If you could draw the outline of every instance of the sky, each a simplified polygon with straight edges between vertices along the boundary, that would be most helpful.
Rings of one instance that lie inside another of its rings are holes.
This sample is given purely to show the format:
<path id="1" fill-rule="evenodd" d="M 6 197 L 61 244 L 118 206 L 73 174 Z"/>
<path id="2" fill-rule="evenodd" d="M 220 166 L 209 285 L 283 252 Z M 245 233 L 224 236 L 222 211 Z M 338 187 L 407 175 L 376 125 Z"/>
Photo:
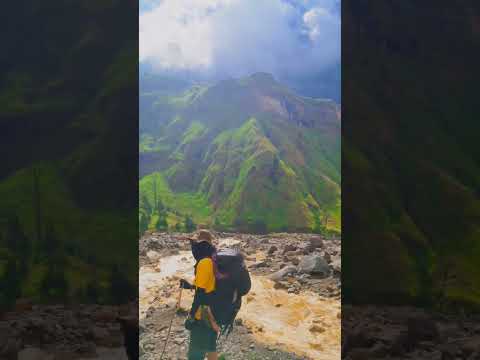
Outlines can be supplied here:
<path id="1" fill-rule="evenodd" d="M 225 78 L 246 76 L 256 72 L 270 72 L 278 79 L 290 82 L 293 87 L 302 89 L 310 95 L 332 95 L 327 97 L 338 97 L 340 86 L 340 51 L 341 45 L 340 0 L 140 0 L 140 26 L 139 41 L 140 63 L 147 66 L 155 72 L 193 78 L 217 80 Z"/>

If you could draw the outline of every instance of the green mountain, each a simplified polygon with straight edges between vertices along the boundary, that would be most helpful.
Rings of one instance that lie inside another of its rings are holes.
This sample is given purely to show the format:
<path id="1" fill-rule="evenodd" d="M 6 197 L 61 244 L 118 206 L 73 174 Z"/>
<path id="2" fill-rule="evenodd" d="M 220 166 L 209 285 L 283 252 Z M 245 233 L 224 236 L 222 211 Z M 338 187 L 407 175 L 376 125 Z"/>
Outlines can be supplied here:
<path id="1" fill-rule="evenodd" d="M 156 227 L 156 214 L 162 213 L 170 227 L 174 226 L 187 215 L 191 215 L 195 223 L 222 228 L 263 231 L 296 230 L 308 231 L 325 229 L 340 232 L 340 180 L 340 113 L 338 105 L 330 100 L 308 98 L 299 96 L 280 84 L 270 74 L 258 73 L 245 78 L 225 80 L 213 85 L 171 86 L 172 91 L 141 86 L 140 101 L 140 213 L 148 227 Z M 165 211 L 154 210 L 159 199 Z"/>
<path id="2" fill-rule="evenodd" d="M 343 56 L 345 109 L 349 114 L 342 126 L 344 229 L 342 239 L 342 293 L 346 302 L 409 303 L 446 307 L 480 306 L 480 162 L 479 131 L 477 90 L 479 81 L 477 68 L 480 55 L 478 34 L 474 36 L 470 8 L 443 2 L 433 18 L 431 8 L 420 6 L 415 1 L 401 1 L 378 7 L 370 4 L 349 2 L 344 4 L 345 26 L 342 30 L 346 39 L 352 39 Z"/>
<path id="3" fill-rule="evenodd" d="M 5 19 L 6 31 L 0 34 L 5 54 L 17 54 L 1 56 L 2 70 L 0 77 L 0 152 L 3 156 L 0 170 L 0 284 L 10 292 L 0 294 L 0 306 L 9 305 L 18 297 L 26 296 L 36 301 L 49 301 L 69 299 L 97 301 L 119 301 L 109 288 L 109 278 L 115 265 L 121 263 L 123 275 L 136 273 L 139 261 L 130 255 L 137 250 L 137 193 L 131 191 L 137 187 L 137 143 L 127 139 L 137 132 L 138 36 L 136 22 L 132 22 L 132 14 L 136 14 L 136 4 L 117 1 L 101 1 L 88 4 L 78 0 L 28 3 L 22 0 L 10 4 L 9 12 L 17 14 Z M 137 275 L 128 279 L 132 288 L 136 288 Z M 19 19 L 28 26 L 18 33 Z M 89 286 L 96 290 L 89 295 Z"/>

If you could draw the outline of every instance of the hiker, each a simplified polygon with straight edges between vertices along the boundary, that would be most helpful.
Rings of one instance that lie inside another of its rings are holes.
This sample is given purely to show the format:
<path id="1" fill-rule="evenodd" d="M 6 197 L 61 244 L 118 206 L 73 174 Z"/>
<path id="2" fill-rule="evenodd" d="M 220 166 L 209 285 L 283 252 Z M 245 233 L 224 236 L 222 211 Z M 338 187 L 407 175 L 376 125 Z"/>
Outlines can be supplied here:
<path id="1" fill-rule="evenodd" d="M 210 238 L 205 237 L 190 238 L 192 253 L 196 261 L 195 268 L 195 277 L 193 285 L 189 283 L 184 279 L 180 280 L 180 286 L 184 289 L 195 289 L 194 298 L 190 312 L 185 324 L 186 328 L 191 331 L 188 355 L 188 360 L 203 360 L 207 354 L 208 360 L 218 360 L 218 355 L 216 348 L 220 328 L 214 317 L 210 307 L 210 297 L 214 291 L 216 283 L 215 279 L 214 266 L 212 258 L 216 251 Z"/>

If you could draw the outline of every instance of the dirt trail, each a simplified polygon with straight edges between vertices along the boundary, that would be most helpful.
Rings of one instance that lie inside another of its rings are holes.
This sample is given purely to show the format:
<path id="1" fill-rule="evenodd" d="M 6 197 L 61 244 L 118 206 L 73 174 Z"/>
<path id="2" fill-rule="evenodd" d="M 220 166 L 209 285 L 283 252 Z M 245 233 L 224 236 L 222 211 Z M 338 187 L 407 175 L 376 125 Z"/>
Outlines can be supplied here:
<path id="1" fill-rule="evenodd" d="M 286 290 L 275 289 L 273 281 L 261 276 L 252 276 L 252 290 L 246 297 L 238 316 L 251 331 L 255 339 L 259 342 L 272 347 L 287 351 L 312 359 L 340 359 L 340 301 L 332 299 L 324 299 L 317 295 L 309 292 L 303 292 L 299 294 L 289 294 Z M 183 251 L 176 255 L 160 258 L 158 266 L 154 268 L 146 266 L 140 269 L 140 317 L 144 318 L 147 310 L 153 303 L 160 304 L 165 303 L 174 304 L 177 296 L 165 297 L 159 296 L 161 288 L 176 286 L 177 277 L 192 278 L 194 261 L 190 252 Z M 181 307 L 188 309 L 192 300 L 192 293 L 184 290 L 182 300 Z M 220 245 L 231 246 L 235 244 L 231 239 L 223 239 Z"/>

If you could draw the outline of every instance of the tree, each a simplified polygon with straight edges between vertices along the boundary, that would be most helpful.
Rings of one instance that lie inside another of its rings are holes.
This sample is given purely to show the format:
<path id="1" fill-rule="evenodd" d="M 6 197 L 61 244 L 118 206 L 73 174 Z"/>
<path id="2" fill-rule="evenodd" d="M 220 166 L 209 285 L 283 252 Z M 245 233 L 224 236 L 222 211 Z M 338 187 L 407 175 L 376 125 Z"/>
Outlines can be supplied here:
<path id="1" fill-rule="evenodd" d="M 215 217 L 213 225 L 213 228 L 216 230 L 220 230 L 222 226 L 222 225 L 218 217 Z"/>
<path id="2" fill-rule="evenodd" d="M 141 212 L 139 216 L 139 235 L 141 236 L 148 230 L 149 222 L 149 217 L 143 212 Z"/>
<path id="3" fill-rule="evenodd" d="M 164 231 L 168 230 L 168 223 L 166 218 L 166 214 L 165 212 L 161 212 L 160 214 L 159 212 L 159 216 L 155 226 L 156 230 L 160 231 Z"/>
<path id="4" fill-rule="evenodd" d="M 60 248 L 60 242 L 58 238 L 54 228 L 52 222 L 49 222 L 46 224 L 44 237 L 43 239 L 42 250 L 44 254 L 50 257 L 55 254 L 55 255 L 59 253 L 61 249 Z"/>
<path id="5" fill-rule="evenodd" d="M 32 176 L 33 180 L 33 200 L 35 220 L 36 243 L 40 245 L 43 232 L 42 223 L 42 210 L 40 192 L 39 177 L 39 173 L 38 169 L 34 167 Z"/>
<path id="6" fill-rule="evenodd" d="M 278 183 L 278 175 L 280 167 L 280 162 L 278 156 L 275 155 L 273 159 L 272 170 L 271 168 L 270 176 L 272 181 L 276 186 Z"/>
<path id="7" fill-rule="evenodd" d="M 6 230 L 6 243 L 7 247 L 15 256 L 20 257 L 28 257 L 30 253 L 30 244 L 29 240 L 23 231 L 18 218 L 16 214 L 8 219 Z"/>
<path id="8" fill-rule="evenodd" d="M 175 231 L 177 232 L 181 232 L 181 225 L 178 221 L 175 225 Z"/>
<path id="9" fill-rule="evenodd" d="M 268 229 L 267 225 L 263 220 L 259 219 L 257 219 L 250 227 L 253 233 L 258 234 L 266 234 Z"/>
<path id="10" fill-rule="evenodd" d="M 61 300 L 65 299 L 68 295 L 68 290 L 69 286 L 66 278 L 64 268 L 62 263 L 49 263 L 46 275 L 42 282 L 42 286 L 44 297 L 48 300 Z"/>
<path id="11" fill-rule="evenodd" d="M 140 209 L 142 209 L 144 210 L 146 214 L 151 215 L 153 211 L 153 209 L 146 195 L 144 193 L 141 195 L 140 202 Z"/>
<path id="12" fill-rule="evenodd" d="M 21 282 L 19 278 L 19 274 L 17 268 L 17 263 L 15 258 L 11 257 L 8 261 L 6 266 L 4 275 L 0 282 L 0 287 L 2 290 L 0 293 L 0 305 L 8 307 L 15 303 L 16 298 L 20 295 L 20 286 Z"/>
<path id="13" fill-rule="evenodd" d="M 194 222 L 190 215 L 186 215 L 185 218 L 185 228 L 186 232 L 192 232 L 196 230 L 197 229 L 197 225 Z"/>
<path id="14" fill-rule="evenodd" d="M 111 267 L 110 278 L 110 297 L 113 304 L 123 304 L 128 302 L 134 296 L 135 292 L 133 287 L 130 283 L 126 277 L 120 270 L 119 265 L 115 265 Z"/>
<path id="15" fill-rule="evenodd" d="M 156 203 L 156 212 L 160 214 L 160 213 L 164 211 L 165 209 L 163 202 L 162 203 L 161 199 L 158 199 Z"/>
<path id="16" fill-rule="evenodd" d="M 315 216 L 315 224 L 312 231 L 315 233 L 320 234 L 325 234 L 326 230 L 326 226 L 321 221 L 319 213 L 316 213 Z M 327 215 L 324 217 L 328 219 Z"/>
<path id="17" fill-rule="evenodd" d="M 86 292 L 86 298 L 87 302 L 92 303 L 98 303 L 99 295 L 100 293 L 96 278 L 92 280 L 87 284 L 85 294 Z"/>

